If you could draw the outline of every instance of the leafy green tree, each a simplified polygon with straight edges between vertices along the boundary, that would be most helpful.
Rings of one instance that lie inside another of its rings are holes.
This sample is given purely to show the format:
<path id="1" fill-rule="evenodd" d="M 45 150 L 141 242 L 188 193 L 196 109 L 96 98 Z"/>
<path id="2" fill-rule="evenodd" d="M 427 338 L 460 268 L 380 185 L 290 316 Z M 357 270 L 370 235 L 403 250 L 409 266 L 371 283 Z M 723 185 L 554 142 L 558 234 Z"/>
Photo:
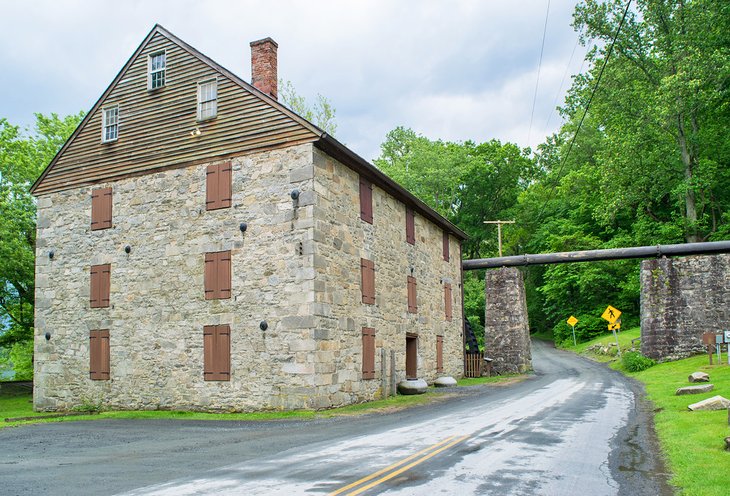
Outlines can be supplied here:
<path id="1" fill-rule="evenodd" d="M 13 362 L 19 378 L 25 378 L 31 371 L 29 364 L 31 360 L 34 312 L 34 273 L 36 204 L 28 190 L 73 131 L 83 117 L 81 113 L 62 118 L 54 114 L 47 116 L 36 114 L 36 124 L 33 132 L 23 131 L 17 126 L 13 126 L 5 119 L 0 119 L 0 241 L 0 325 L 0 348 L 5 348 L 5 353 L 0 354 L 0 361 Z"/>
<path id="2" fill-rule="evenodd" d="M 332 105 L 330 100 L 318 93 L 315 103 L 310 105 L 305 98 L 297 93 L 291 81 L 284 81 L 280 79 L 278 85 L 278 93 L 282 103 L 288 107 L 297 114 L 313 123 L 333 137 L 337 131 L 336 116 L 336 110 Z"/>
<path id="3" fill-rule="evenodd" d="M 630 215 L 637 217 L 633 230 L 639 243 L 655 243 L 657 236 L 674 241 L 684 239 L 689 242 L 707 240 L 716 232 L 730 203 L 727 186 L 730 178 L 730 143 L 727 124 L 730 120 L 730 3 L 711 0 L 636 0 L 625 20 L 590 110 L 602 136 L 595 154 L 602 177 L 600 191 L 610 200 L 599 221 L 607 225 L 615 216 Z M 616 32 L 626 4 L 625 0 L 586 0 L 577 6 L 574 16 L 574 26 L 581 30 L 584 42 L 597 41 L 604 48 L 592 50 L 588 56 L 594 68 L 576 81 L 564 110 L 573 118 L 587 103 L 591 89 Z"/>

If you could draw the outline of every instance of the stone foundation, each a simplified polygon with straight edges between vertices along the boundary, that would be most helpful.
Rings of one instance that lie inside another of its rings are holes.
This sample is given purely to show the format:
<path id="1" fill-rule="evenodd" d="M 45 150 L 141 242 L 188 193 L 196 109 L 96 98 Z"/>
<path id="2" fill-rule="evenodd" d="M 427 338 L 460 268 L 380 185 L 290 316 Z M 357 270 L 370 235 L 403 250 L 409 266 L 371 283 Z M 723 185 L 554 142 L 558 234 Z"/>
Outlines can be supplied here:
<path id="1" fill-rule="evenodd" d="M 492 366 L 493 373 L 500 374 L 525 372 L 532 369 L 531 358 L 531 348 L 525 291 L 521 272 L 515 268 L 501 268 L 494 270 L 488 270 L 485 279 L 486 306 L 485 311 L 485 355 L 493 359 Z"/>
<path id="2" fill-rule="evenodd" d="M 720 255 L 644 260 L 641 265 L 641 353 L 656 360 L 674 360 L 705 351 L 701 341 L 703 332 L 718 332 L 730 328 L 730 255 Z"/>

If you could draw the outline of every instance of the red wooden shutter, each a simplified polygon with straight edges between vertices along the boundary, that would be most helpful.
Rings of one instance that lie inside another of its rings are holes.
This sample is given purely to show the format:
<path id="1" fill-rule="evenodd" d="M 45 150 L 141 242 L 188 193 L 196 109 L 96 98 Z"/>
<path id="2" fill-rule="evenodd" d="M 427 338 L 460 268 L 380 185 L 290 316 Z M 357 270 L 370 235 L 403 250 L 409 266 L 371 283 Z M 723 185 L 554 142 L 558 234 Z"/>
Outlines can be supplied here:
<path id="1" fill-rule="evenodd" d="M 110 377 L 110 358 L 109 335 L 109 330 L 90 330 L 90 378 L 93 380 L 108 380 Z"/>
<path id="2" fill-rule="evenodd" d="M 92 190 L 92 201 L 91 230 L 97 230 L 110 228 L 112 225 L 112 187 L 104 188 Z"/>
<path id="3" fill-rule="evenodd" d="M 223 299 L 227 299 L 231 297 L 231 251 L 218 252 L 217 274 L 218 294 L 218 298 Z"/>
<path id="4" fill-rule="evenodd" d="M 362 379 L 375 379 L 375 328 L 362 328 Z"/>
<path id="5" fill-rule="evenodd" d="M 445 231 L 443 231 L 443 249 L 442 247 L 443 260 L 448 262 L 450 260 L 449 245 L 449 234 Z"/>
<path id="6" fill-rule="evenodd" d="M 443 372 L 443 336 L 437 336 L 436 349 L 436 369 L 438 373 Z"/>
<path id="7" fill-rule="evenodd" d="M 360 211 L 361 219 L 371 224 L 373 223 L 372 187 L 372 183 L 360 176 L 359 186 L 360 192 Z"/>
<path id="8" fill-rule="evenodd" d="M 375 285 L 374 262 L 366 259 L 361 259 L 361 280 L 362 302 L 366 304 L 375 304 Z"/>
<path id="9" fill-rule="evenodd" d="M 227 208 L 231 206 L 232 190 L 232 169 L 231 162 L 229 161 L 219 165 L 218 184 L 218 194 L 219 208 Z"/>
<path id="10" fill-rule="evenodd" d="M 230 325 L 212 325 L 210 326 L 204 326 L 204 380 L 209 381 L 230 381 Z"/>
<path id="11" fill-rule="evenodd" d="M 217 292 L 218 284 L 217 279 L 218 275 L 217 264 L 217 253 L 206 253 L 205 256 L 204 283 L 205 299 L 218 299 L 218 290 Z"/>
<path id="12" fill-rule="evenodd" d="M 219 176 L 219 172 L 218 165 L 208 165 L 206 172 L 206 210 L 213 210 L 219 208 Z"/>
<path id="13" fill-rule="evenodd" d="M 110 264 L 109 264 L 91 266 L 90 275 L 90 307 L 95 308 L 108 307 L 110 303 Z"/>
<path id="14" fill-rule="evenodd" d="M 204 347 L 204 380 L 214 380 L 215 370 L 215 360 L 214 356 L 215 346 L 215 334 L 216 326 L 204 326 L 204 330 L 203 334 L 204 338 L 203 349 Z"/>
<path id="15" fill-rule="evenodd" d="M 217 380 L 226 381 L 230 380 L 230 325 L 218 325 L 216 328 L 216 364 Z"/>
<path id="16" fill-rule="evenodd" d="M 407 281 L 408 307 L 408 312 L 413 313 L 417 312 L 416 280 L 414 276 L 408 276 Z"/>
<path id="17" fill-rule="evenodd" d="M 444 286 L 445 315 L 447 321 L 452 321 L 452 288 L 450 283 L 445 283 Z"/>
<path id="18" fill-rule="evenodd" d="M 410 208 L 406 207 L 406 236 L 407 242 L 411 244 L 415 244 L 415 218 L 414 211 Z"/>

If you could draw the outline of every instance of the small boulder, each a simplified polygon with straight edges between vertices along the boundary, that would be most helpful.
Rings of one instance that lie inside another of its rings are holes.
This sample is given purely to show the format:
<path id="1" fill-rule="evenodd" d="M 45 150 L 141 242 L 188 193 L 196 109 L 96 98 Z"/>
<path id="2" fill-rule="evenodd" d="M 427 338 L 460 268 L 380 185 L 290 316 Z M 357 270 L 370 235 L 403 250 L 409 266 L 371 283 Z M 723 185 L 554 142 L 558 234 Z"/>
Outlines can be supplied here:
<path id="1" fill-rule="evenodd" d="M 428 387 L 427 383 L 421 379 L 415 379 L 413 380 L 406 380 L 399 382 L 397 387 L 400 394 L 407 395 L 422 394 L 426 392 Z"/>
<path id="2" fill-rule="evenodd" d="M 701 372 L 693 372 L 688 378 L 689 382 L 691 383 L 708 382 L 710 381 L 710 377 L 707 373 Z"/>
<path id="3" fill-rule="evenodd" d="M 730 437 L 726 437 L 725 440 L 726 445 L 725 449 L 726 451 L 730 451 Z"/>
<path id="4" fill-rule="evenodd" d="M 697 394 L 709 392 L 714 389 L 714 384 L 704 384 L 700 385 L 681 387 L 677 389 L 675 395 L 682 395 Z"/>
<path id="5" fill-rule="evenodd" d="M 452 377 L 448 376 L 438 377 L 434 382 L 434 386 L 437 387 L 448 387 L 455 386 L 457 385 L 457 381 Z"/>
<path id="6" fill-rule="evenodd" d="M 688 409 L 692 411 L 706 410 L 707 411 L 722 410 L 730 408 L 730 400 L 727 399 L 719 395 L 718 395 L 690 405 L 689 404 Z"/>

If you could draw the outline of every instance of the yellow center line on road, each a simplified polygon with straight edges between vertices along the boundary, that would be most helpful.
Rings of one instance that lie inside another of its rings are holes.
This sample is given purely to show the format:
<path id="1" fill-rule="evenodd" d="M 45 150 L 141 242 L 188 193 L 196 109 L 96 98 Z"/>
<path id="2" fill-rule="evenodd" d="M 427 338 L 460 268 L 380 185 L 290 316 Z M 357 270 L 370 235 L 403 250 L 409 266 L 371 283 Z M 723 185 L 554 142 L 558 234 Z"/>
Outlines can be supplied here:
<path id="1" fill-rule="evenodd" d="M 467 439 L 470 435 L 467 435 L 454 439 L 457 436 L 451 436 L 400 461 L 382 469 L 370 475 L 341 488 L 336 491 L 329 494 L 329 496 L 335 496 L 343 493 L 375 478 L 383 474 L 388 473 L 388 474 L 373 482 L 348 493 L 348 496 L 353 496 L 361 493 L 398 475 L 431 458 L 437 454 Z M 395 470 L 398 467 L 420 456 L 421 456 L 421 458 L 399 469 Z"/>

